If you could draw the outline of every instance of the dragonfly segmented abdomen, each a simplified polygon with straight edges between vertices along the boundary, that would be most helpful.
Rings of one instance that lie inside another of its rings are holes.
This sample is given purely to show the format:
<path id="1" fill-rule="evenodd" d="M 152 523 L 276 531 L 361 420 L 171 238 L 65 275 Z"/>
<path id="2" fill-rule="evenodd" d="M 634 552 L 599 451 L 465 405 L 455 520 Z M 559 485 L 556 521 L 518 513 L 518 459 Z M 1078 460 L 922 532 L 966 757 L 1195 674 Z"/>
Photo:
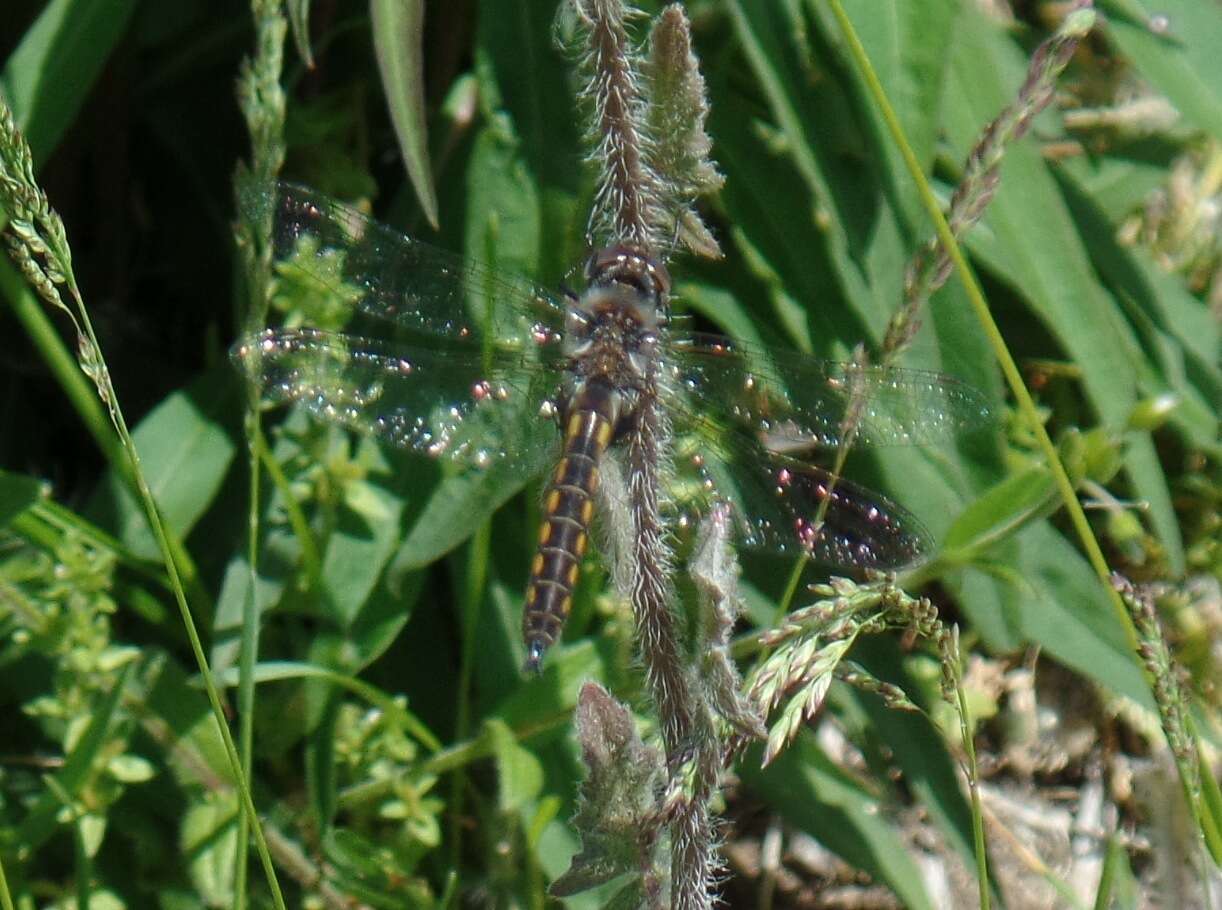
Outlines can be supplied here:
<path id="1" fill-rule="evenodd" d="M 523 622 L 528 668 L 538 670 L 544 652 L 557 640 L 571 608 L 572 594 L 580 574 L 580 565 L 586 549 L 599 477 L 599 463 L 612 439 L 616 414 L 614 390 L 601 382 L 587 383 L 576 396 L 565 426 L 563 452 L 550 481 L 544 500 L 545 512 L 527 591 Z"/>

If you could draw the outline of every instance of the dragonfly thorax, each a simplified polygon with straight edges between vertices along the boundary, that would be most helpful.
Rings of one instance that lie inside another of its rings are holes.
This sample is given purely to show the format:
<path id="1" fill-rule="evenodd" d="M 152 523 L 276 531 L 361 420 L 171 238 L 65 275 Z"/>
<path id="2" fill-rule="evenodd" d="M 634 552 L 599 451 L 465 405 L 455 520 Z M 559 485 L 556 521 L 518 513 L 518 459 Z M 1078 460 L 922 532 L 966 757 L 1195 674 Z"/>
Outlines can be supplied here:
<path id="1" fill-rule="evenodd" d="M 570 308 L 566 318 L 565 351 L 569 360 L 569 398 L 592 382 L 614 391 L 618 415 L 622 419 L 631 417 L 640 394 L 652 386 L 656 374 L 663 317 L 653 295 L 644 293 L 634 286 L 614 281 L 591 286 Z"/>

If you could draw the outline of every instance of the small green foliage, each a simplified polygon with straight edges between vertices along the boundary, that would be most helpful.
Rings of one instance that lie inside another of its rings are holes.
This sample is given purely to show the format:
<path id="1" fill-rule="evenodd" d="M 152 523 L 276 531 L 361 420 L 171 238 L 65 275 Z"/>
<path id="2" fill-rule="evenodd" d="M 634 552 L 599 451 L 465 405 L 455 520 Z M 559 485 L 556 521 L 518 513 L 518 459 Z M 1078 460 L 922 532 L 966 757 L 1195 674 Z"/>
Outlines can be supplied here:
<path id="1" fill-rule="evenodd" d="M 444 800 L 432 793 L 438 782 L 437 775 L 426 772 L 420 766 L 420 747 L 406 735 L 400 725 L 389 722 L 384 712 L 376 709 L 363 710 L 351 703 L 340 707 L 340 717 L 335 727 L 339 798 L 339 807 L 345 816 L 347 828 L 369 834 L 382 843 L 397 842 L 405 857 L 414 856 L 441 843 L 439 817 L 444 809 Z"/>
<path id="2" fill-rule="evenodd" d="M 359 288 L 344 281 L 345 256 L 343 250 L 331 249 L 319 254 L 319 239 L 311 235 L 299 237 L 292 256 L 276 264 L 271 303 L 272 310 L 280 314 L 285 326 L 307 325 L 325 331 L 337 331 L 346 326 L 364 292 Z M 304 260 L 312 264 L 310 270 L 294 266 L 297 260 Z"/>
<path id="3" fill-rule="evenodd" d="M 49 553 L 19 544 L 10 536 L 0 563 L 0 626 L 8 635 L 5 663 L 22 663 L 49 673 L 50 689 L 27 700 L 20 708 L 36 725 L 44 740 L 39 750 L 83 760 L 88 767 L 72 781 L 72 790 L 60 788 L 62 807 L 55 817 L 59 825 L 80 825 L 88 855 L 93 856 L 102 844 L 108 812 L 130 787 L 151 780 L 158 771 L 145 758 L 131 751 L 139 714 L 121 705 L 99 737 L 92 725 L 127 682 L 130 669 L 141 661 L 141 650 L 114 642 L 111 626 L 115 605 L 112 595 L 115 561 L 113 553 L 92 546 L 76 536 L 67 535 Z"/>

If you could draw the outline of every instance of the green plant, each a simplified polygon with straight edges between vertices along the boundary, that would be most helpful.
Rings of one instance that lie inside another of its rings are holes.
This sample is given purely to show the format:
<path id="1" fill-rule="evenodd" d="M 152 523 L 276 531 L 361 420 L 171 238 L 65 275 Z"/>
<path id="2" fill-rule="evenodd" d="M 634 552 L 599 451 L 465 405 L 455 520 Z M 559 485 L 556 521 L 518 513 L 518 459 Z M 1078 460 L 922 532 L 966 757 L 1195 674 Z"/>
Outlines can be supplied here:
<path id="1" fill-rule="evenodd" d="M 289 3 L 290 26 L 319 69 L 277 61 L 286 33 L 275 3 L 260 6 L 260 31 L 247 32 L 210 5 L 17 1 L 7 12 L 0 91 L 34 150 L 22 171 L 61 211 L 100 339 L 84 346 L 87 378 L 15 268 L 0 265 L 9 337 L 0 408 L 0 613 L 5 717 L 0 778 L 0 905 L 226 906 L 268 902 L 266 875 L 247 877 L 235 773 L 198 685 L 185 625 L 169 606 L 175 569 L 230 703 L 240 755 L 287 905 L 447 906 L 457 899 L 537 907 L 580 849 L 571 825 L 581 772 L 571 715 L 587 678 L 641 712 L 629 717 L 586 689 L 583 726 L 613 728 L 644 769 L 651 729 L 632 659 L 632 625 L 592 559 L 563 640 L 540 679 L 520 676 L 519 608 L 538 509 L 536 490 L 509 493 L 499 509 L 419 461 L 293 416 L 265 432 L 240 422 L 244 398 L 223 353 L 228 339 L 261 319 L 258 284 L 230 303 L 228 202 L 243 138 L 231 96 L 239 59 L 258 46 L 247 97 L 259 99 L 253 172 L 276 172 L 283 105 L 286 171 L 333 194 L 375 202 L 381 217 L 425 238 L 556 287 L 581 256 L 595 176 L 582 166 L 571 63 L 552 43 L 554 3 L 434 5 L 380 3 L 376 16 L 409 11 L 371 36 L 364 13 Z M 983 856 L 956 772 L 957 740 L 975 743 L 983 815 L 1017 832 L 1006 785 L 1031 786 L 1037 813 L 1057 817 L 1041 787 L 1087 795 L 1099 768 L 1121 827 L 1102 816 L 1108 870 L 1098 894 L 1121 899 L 1147 889 L 1154 851 L 1210 861 L 1220 804 L 1203 752 L 1176 745 L 1193 816 L 1206 834 L 1188 846 L 1123 841 L 1126 824 L 1144 831 L 1155 805 L 1182 805 L 1185 789 L 1142 803 L 1142 757 L 1161 748 L 1155 701 L 1104 591 L 1067 530 L 1047 456 L 1029 422 L 1000 409 L 1002 431 L 948 448 L 853 451 L 847 469 L 909 505 L 943 544 L 932 562 L 899 580 L 959 627 L 964 731 L 940 708 L 944 665 L 897 630 L 861 635 L 826 683 L 819 709 L 766 771 L 749 750 L 727 797 L 733 905 L 778 906 L 806 886 L 750 856 L 778 832 L 797 849 L 810 835 L 915 907 L 929 906 L 912 845 L 938 840 L 943 866 Z M 1217 9 L 1191 0 L 1109 1 L 1028 136 L 1008 149 L 994 202 L 964 243 L 1003 331 L 1111 565 L 1138 581 L 1162 581 L 1155 602 L 1204 745 L 1217 738 L 1218 432 L 1218 147 L 1222 134 Z M 677 305 L 732 336 L 841 360 L 890 349 L 888 323 L 905 294 L 905 264 L 932 231 L 833 3 L 691 3 L 687 6 L 709 96 L 708 132 L 724 188 L 700 207 L 725 260 L 676 259 Z M 1056 22 L 1057 4 L 1034 4 L 1000 20 L 974 3 L 862 2 L 844 6 L 936 197 L 949 201 L 980 130 L 1019 95 L 1027 60 Z M 744 621 L 726 649 L 746 671 L 765 662 L 757 631 L 780 625 L 782 606 L 893 596 L 866 583 L 801 593 L 817 570 L 743 556 Z M 956 277 L 931 297 L 903 364 L 952 372 L 1002 402 L 1001 382 Z M 1025 834 L 989 837 L 991 885 L 1010 900 L 1089 901 L 1050 871 L 1060 845 L 1030 842 L 1047 868 L 1017 877 L 1007 847 Z M 440 233 L 393 162 L 396 148 L 415 148 L 417 182 L 423 143 L 432 162 Z M 130 493 L 133 445 L 167 529 L 165 557 Z M 142 418 L 124 449 L 107 412 L 120 402 Z M 417 73 L 422 49 L 426 91 L 411 77 L 379 89 L 380 72 Z M 859 887 L 797 862 L 817 887 Z M 65 270 L 29 271 L 43 291 Z M 622 881 L 570 905 L 598 906 Z M 814 648 L 837 640 L 835 624 L 813 633 Z M 375 68 L 374 42 L 398 64 Z M 461 501 L 467 518 L 440 522 Z M 263 475 L 249 503 L 245 477 Z M 114 378 L 99 399 L 91 379 Z"/>

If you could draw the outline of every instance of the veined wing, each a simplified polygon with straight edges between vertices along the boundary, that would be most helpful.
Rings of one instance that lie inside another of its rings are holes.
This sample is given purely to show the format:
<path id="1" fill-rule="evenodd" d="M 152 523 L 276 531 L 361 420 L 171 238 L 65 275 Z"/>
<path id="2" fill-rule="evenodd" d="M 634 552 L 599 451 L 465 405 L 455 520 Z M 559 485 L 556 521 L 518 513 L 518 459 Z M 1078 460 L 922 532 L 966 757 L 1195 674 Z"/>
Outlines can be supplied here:
<path id="1" fill-rule="evenodd" d="M 557 381 L 554 373 L 512 351 L 448 350 L 440 351 L 307 328 L 270 330 L 240 340 L 231 354 L 269 404 L 299 404 L 319 419 L 380 437 L 396 445 L 467 469 L 507 471 L 523 479 L 539 473 L 556 452 L 559 431 L 546 414 Z"/>
<path id="2" fill-rule="evenodd" d="M 748 437 L 714 429 L 709 421 L 690 413 L 676 421 L 676 451 L 669 491 L 680 525 L 694 526 L 719 502 L 730 504 L 738 544 L 783 555 L 810 554 L 817 561 L 843 566 L 894 571 L 921 561 L 933 548 L 932 536 L 911 512 L 877 492 L 866 489 L 817 466 L 774 452 Z"/>
<path id="3" fill-rule="evenodd" d="M 270 221 L 276 272 L 281 281 L 302 284 L 305 295 L 327 299 L 321 313 L 308 320 L 321 328 L 338 329 L 348 324 L 347 318 L 356 311 L 397 325 L 407 330 L 463 340 L 487 337 L 506 345 L 543 345 L 558 342 L 566 308 L 555 296 L 526 279 L 479 264 L 414 239 L 308 187 L 281 182 L 252 184 L 242 191 L 240 205 L 257 222 Z"/>
<path id="4" fill-rule="evenodd" d="M 798 354 L 767 350 L 718 336 L 687 333 L 671 335 L 666 352 L 672 386 L 691 399 L 697 412 L 718 416 L 777 452 L 836 447 L 844 440 L 850 414 L 856 415 L 855 445 L 876 446 L 922 444 L 946 439 L 986 424 L 990 413 L 982 395 L 968 384 L 935 372 L 828 362 Z"/>
<path id="5" fill-rule="evenodd" d="M 932 550 L 932 538 L 916 516 L 886 497 L 839 477 L 801 458 L 803 450 L 834 447 L 845 441 L 851 417 L 856 424 L 854 444 L 878 446 L 931 442 L 979 427 L 990 419 L 983 397 L 970 386 L 944 375 L 924 371 L 861 367 L 761 349 L 715 336 L 676 333 L 668 342 L 666 393 L 675 430 L 674 503 L 682 518 L 694 522 L 719 500 L 731 504 L 740 544 L 784 554 L 809 553 L 816 559 L 841 566 L 892 570 L 918 562 Z"/>

